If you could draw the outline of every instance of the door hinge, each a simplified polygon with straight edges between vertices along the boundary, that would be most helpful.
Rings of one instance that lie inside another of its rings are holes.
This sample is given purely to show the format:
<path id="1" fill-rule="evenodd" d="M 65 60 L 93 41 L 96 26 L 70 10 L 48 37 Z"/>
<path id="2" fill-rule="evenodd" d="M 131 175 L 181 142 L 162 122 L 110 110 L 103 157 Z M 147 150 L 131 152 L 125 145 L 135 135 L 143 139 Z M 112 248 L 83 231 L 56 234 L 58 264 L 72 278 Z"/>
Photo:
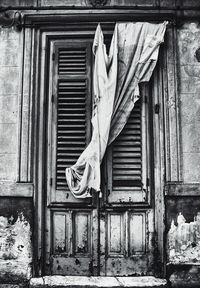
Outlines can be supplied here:
<path id="1" fill-rule="evenodd" d="M 55 52 L 53 52 L 52 55 L 52 59 L 54 62 L 55 58 Z"/>
<path id="2" fill-rule="evenodd" d="M 54 95 L 52 93 L 51 102 L 54 103 Z"/>
<path id="3" fill-rule="evenodd" d="M 53 182 L 53 178 L 51 176 L 50 181 L 50 186 L 52 186 Z"/>
<path id="4" fill-rule="evenodd" d="M 155 104 L 155 113 L 158 114 L 159 114 L 160 108 L 160 104 Z"/>
<path id="5" fill-rule="evenodd" d="M 148 177 L 146 181 L 146 186 L 149 187 L 150 183 L 148 182 L 150 182 Z"/>

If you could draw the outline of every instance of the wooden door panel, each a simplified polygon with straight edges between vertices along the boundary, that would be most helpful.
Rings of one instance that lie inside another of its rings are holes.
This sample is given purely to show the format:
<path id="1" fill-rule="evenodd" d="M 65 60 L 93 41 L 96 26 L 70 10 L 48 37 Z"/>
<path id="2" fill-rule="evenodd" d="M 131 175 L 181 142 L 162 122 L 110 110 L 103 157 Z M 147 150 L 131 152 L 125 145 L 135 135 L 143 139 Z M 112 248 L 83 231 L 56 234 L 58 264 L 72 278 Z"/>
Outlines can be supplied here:
<path id="1" fill-rule="evenodd" d="M 107 152 L 106 163 L 107 167 L 105 176 L 107 185 L 107 199 L 104 199 L 110 204 L 125 204 L 129 203 L 129 205 L 136 203 L 145 203 L 149 202 L 149 182 L 150 174 L 149 169 L 150 165 L 149 148 L 149 107 L 147 99 L 148 87 L 144 85 L 141 88 L 141 98 L 136 102 L 127 122 L 122 131 L 110 146 Z"/>
<path id="2" fill-rule="evenodd" d="M 96 213 L 92 210 L 87 210 L 83 209 L 77 210 L 71 209 L 66 211 L 54 211 L 52 214 L 52 220 L 53 224 L 52 233 L 53 238 L 52 241 L 52 248 L 51 261 L 52 269 L 51 273 L 55 274 L 68 275 L 91 275 L 92 271 L 92 266 L 95 262 L 94 257 L 95 253 L 92 241 L 95 241 L 97 225 L 96 220 Z"/>
<path id="3" fill-rule="evenodd" d="M 102 178 L 103 185 L 102 192 L 103 196 L 99 202 L 97 193 L 90 198 L 82 199 L 76 199 L 70 192 L 65 179 L 65 168 L 73 165 L 90 140 L 91 128 L 90 124 L 92 105 L 91 97 L 92 91 L 92 72 L 91 39 L 87 42 L 85 38 L 80 41 L 76 39 L 58 40 L 52 40 L 51 52 L 55 54 L 50 61 L 51 72 L 50 77 L 49 100 L 48 115 L 49 119 L 48 126 L 47 161 L 46 212 L 46 274 L 75 275 L 83 275 L 87 276 L 96 275 L 119 276 L 144 275 L 153 275 L 153 252 L 154 215 L 151 197 L 152 191 L 149 187 L 150 170 L 149 159 L 149 119 L 147 97 L 148 90 L 145 85 L 141 90 L 142 97 L 136 104 L 126 126 L 112 145 L 108 148 L 108 152 L 105 158 L 105 174 Z"/>
<path id="4" fill-rule="evenodd" d="M 152 209 L 136 211 L 138 210 L 128 210 L 123 212 L 114 210 L 114 211 L 102 212 L 101 217 L 101 244 L 100 248 L 101 270 L 101 275 L 112 276 L 150 275 L 153 273 L 153 241 L 153 226 L 154 228 L 153 219 L 153 213 Z"/>

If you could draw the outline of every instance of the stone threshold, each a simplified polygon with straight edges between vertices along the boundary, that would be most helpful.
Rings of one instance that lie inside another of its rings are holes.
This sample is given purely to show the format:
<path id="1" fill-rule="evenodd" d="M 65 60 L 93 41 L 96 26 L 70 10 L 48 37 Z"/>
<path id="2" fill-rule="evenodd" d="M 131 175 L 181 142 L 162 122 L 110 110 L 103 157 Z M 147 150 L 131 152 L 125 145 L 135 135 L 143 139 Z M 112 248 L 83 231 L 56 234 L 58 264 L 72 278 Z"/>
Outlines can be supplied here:
<path id="1" fill-rule="evenodd" d="M 59 288 L 112 288 L 121 288 L 125 287 L 134 288 L 144 287 L 149 288 L 167 288 L 167 281 L 164 279 L 156 278 L 152 276 L 128 277 L 111 277 L 93 276 L 89 277 L 83 276 L 60 276 L 54 275 L 56 276 L 46 276 L 38 278 L 32 278 L 29 284 L 29 288 L 41 288 L 43 287 L 48 288 L 52 287 Z"/>

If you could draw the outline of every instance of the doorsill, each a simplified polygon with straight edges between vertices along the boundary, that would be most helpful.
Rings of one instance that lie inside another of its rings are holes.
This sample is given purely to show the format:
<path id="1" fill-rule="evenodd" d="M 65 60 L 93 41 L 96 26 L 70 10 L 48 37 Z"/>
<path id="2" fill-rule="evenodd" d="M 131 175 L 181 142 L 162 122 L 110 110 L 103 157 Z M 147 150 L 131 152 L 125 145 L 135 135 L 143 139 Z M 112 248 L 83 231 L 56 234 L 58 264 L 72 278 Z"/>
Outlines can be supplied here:
<path id="1" fill-rule="evenodd" d="M 124 287 L 135 288 L 143 287 L 148 288 L 167 288 L 167 281 L 164 279 L 156 278 L 152 276 L 130 277 L 111 277 L 93 276 L 89 277 L 81 276 L 60 276 L 57 275 L 53 276 L 46 276 L 38 278 L 31 278 L 29 288 L 41 288 L 43 287 L 48 288 L 52 287 L 57 288 L 65 287 L 72 288 L 122 288 Z"/>

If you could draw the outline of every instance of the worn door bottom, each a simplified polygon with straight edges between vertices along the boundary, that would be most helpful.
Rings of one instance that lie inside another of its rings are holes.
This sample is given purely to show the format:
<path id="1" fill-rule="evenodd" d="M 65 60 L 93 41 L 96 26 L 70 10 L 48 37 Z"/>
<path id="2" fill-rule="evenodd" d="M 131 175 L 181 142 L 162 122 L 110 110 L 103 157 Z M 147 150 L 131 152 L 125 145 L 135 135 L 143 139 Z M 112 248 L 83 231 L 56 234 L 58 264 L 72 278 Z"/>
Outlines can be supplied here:
<path id="1" fill-rule="evenodd" d="M 106 287 L 113 288 L 127 287 L 131 288 L 142 287 L 156 287 L 163 288 L 167 287 L 167 280 L 163 279 L 156 278 L 152 276 L 132 277 L 104 277 L 98 276 L 100 277 L 70 276 L 58 276 L 46 276 L 38 278 L 32 278 L 30 281 L 30 288 L 54 287 L 61 288 L 67 287 L 74 288 L 102 288 Z"/>

